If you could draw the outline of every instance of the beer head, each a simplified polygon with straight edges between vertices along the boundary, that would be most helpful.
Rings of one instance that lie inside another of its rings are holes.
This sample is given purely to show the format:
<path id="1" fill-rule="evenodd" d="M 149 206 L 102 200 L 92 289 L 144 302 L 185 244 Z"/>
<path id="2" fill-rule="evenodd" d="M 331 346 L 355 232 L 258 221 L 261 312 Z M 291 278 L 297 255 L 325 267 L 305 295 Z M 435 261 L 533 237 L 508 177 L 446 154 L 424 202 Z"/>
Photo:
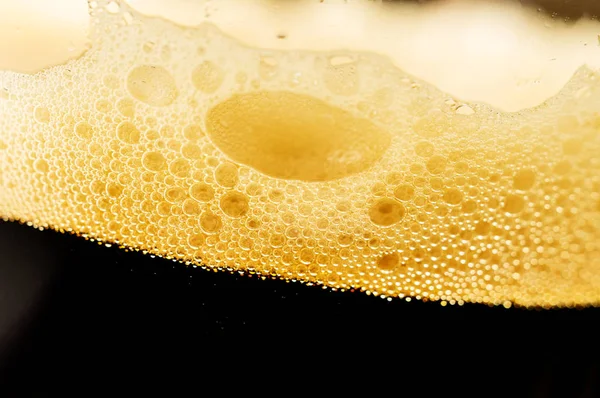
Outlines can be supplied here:
<path id="1" fill-rule="evenodd" d="M 277 276 L 342 289 L 356 288 L 384 297 L 418 298 L 455 304 L 467 301 L 509 305 L 574 305 L 598 303 L 600 288 L 600 128 L 598 75 L 594 70 L 592 53 L 575 42 L 590 35 L 587 24 L 564 32 L 562 46 L 552 46 L 562 25 L 541 29 L 549 21 L 525 10 L 485 4 L 466 12 L 455 3 L 447 9 L 409 7 L 388 9 L 371 2 L 295 2 L 285 7 L 276 2 L 236 2 L 248 15 L 230 5 L 197 2 L 204 12 L 161 16 L 132 2 L 99 1 L 90 3 L 89 48 L 81 57 L 29 74 L 0 71 L 0 212 L 4 217 L 71 232 L 197 265 Z M 317 10 L 330 24 L 311 25 Z M 530 32 L 532 41 L 520 43 L 517 32 Z M 545 44 L 535 54 L 527 51 L 531 44 Z M 558 61 L 537 62 L 552 52 Z M 307 18 L 281 25 L 304 13 Z"/>

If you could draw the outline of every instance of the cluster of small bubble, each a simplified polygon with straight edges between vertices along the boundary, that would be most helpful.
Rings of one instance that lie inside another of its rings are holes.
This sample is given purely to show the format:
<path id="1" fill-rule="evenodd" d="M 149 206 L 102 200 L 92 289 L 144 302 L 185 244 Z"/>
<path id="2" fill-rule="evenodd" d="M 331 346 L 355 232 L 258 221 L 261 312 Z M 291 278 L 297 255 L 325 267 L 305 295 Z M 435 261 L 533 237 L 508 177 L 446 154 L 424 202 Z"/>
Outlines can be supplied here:
<path id="1" fill-rule="evenodd" d="M 43 228 L 50 228 L 209 268 L 254 273 L 327 286 L 336 289 L 355 289 L 386 298 L 433 300 L 445 305 L 473 302 L 510 306 L 590 305 L 600 302 L 600 112 L 600 95 L 597 75 L 583 68 L 562 93 L 542 108 L 516 114 L 503 114 L 482 105 L 461 103 L 403 74 L 380 57 L 355 53 L 323 54 L 265 51 L 244 47 L 209 25 L 191 29 L 140 16 L 125 8 L 101 1 L 93 3 L 92 49 L 80 59 L 30 77 L 0 71 L 0 215 Z M 318 132 L 303 139 L 309 118 Z"/>

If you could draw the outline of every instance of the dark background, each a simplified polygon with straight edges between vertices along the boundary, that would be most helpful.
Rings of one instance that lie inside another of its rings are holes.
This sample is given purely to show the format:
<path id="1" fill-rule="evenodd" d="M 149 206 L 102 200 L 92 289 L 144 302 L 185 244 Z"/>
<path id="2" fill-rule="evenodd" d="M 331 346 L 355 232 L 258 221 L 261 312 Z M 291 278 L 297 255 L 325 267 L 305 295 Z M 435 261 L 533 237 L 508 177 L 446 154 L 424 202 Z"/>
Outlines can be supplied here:
<path id="1" fill-rule="evenodd" d="M 233 366 L 231 374 L 258 370 L 236 367 L 237 358 L 230 353 L 248 345 L 258 347 L 265 355 L 272 350 L 286 352 L 284 362 L 278 360 L 275 367 L 287 369 L 288 363 L 304 358 L 313 367 L 329 356 L 365 354 L 374 359 L 350 361 L 353 367 L 372 366 L 379 356 L 416 367 L 416 360 L 425 360 L 428 368 L 461 372 L 467 367 L 470 381 L 456 385 L 457 391 L 462 392 L 474 382 L 473 374 L 504 396 L 563 397 L 599 397 L 600 377 L 598 331 L 600 309 L 531 310 L 473 305 L 443 307 L 435 303 L 388 301 L 357 292 L 334 292 L 296 283 L 208 271 L 137 253 L 102 246 L 75 236 L 43 231 L 15 223 L 0 223 L 0 377 L 7 391 L 19 391 L 19 396 L 29 396 L 35 392 L 62 391 L 75 380 L 91 385 L 118 386 L 133 374 L 189 363 L 211 363 L 209 353 L 226 356 Z M 289 374 L 290 381 L 303 379 L 303 372 Z"/>

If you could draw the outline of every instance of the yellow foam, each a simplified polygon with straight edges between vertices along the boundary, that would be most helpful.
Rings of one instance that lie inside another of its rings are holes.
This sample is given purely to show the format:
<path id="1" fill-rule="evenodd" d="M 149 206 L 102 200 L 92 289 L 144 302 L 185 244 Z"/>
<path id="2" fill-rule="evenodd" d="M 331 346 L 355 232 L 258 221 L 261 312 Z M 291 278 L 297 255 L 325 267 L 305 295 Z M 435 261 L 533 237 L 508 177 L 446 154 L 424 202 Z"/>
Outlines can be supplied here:
<path id="1" fill-rule="evenodd" d="M 554 88 L 549 82 L 543 90 L 529 89 L 527 101 L 517 98 L 512 85 L 493 99 L 493 89 L 473 91 L 473 83 L 457 98 L 401 70 L 394 46 L 357 39 L 353 45 L 343 46 L 352 35 L 326 35 L 319 46 L 311 37 L 297 38 L 300 25 L 280 26 L 270 21 L 254 37 L 233 23 L 232 8 L 210 9 L 197 24 L 152 17 L 118 2 L 92 1 L 88 51 L 80 57 L 27 75 L 28 68 L 6 67 L 0 74 L 0 213 L 4 218 L 65 231 L 197 265 L 270 275 L 344 289 L 356 288 L 384 297 L 407 297 L 452 303 L 475 302 L 545 306 L 598 304 L 600 297 L 600 89 L 592 58 L 577 55 L 574 64 L 559 70 L 570 77 L 559 93 L 546 100 Z M 324 2 L 328 16 L 375 29 L 372 38 L 384 37 L 388 24 L 377 29 L 368 16 L 382 18 L 380 6 L 356 1 L 348 3 Z M 267 12 L 278 2 L 251 2 L 256 12 Z M 513 97 L 519 112 L 500 111 Z M 405 8 L 390 15 L 417 15 L 417 9 Z M 523 104 L 536 100 L 538 106 L 522 110 Z M 303 11 L 320 8 L 316 1 Z"/>

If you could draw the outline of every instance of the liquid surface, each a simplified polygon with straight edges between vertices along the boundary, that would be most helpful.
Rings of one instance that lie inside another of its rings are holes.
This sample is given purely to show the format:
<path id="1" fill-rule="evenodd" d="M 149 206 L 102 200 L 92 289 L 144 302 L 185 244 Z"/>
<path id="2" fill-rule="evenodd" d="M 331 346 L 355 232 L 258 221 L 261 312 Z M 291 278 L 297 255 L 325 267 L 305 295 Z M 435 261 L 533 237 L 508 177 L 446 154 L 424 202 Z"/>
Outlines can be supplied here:
<path id="1" fill-rule="evenodd" d="M 358 289 L 381 296 L 435 300 L 452 304 L 467 301 L 509 305 L 588 305 L 600 302 L 600 86 L 597 73 L 582 66 L 559 94 L 535 108 L 507 114 L 484 104 L 462 102 L 407 74 L 383 56 L 359 52 L 260 49 L 242 44 L 207 22 L 193 28 L 143 16 L 121 3 L 98 1 L 91 4 L 90 49 L 82 58 L 29 75 L 0 71 L 0 216 L 48 227 L 198 265 L 280 277 L 344 289 Z"/>

